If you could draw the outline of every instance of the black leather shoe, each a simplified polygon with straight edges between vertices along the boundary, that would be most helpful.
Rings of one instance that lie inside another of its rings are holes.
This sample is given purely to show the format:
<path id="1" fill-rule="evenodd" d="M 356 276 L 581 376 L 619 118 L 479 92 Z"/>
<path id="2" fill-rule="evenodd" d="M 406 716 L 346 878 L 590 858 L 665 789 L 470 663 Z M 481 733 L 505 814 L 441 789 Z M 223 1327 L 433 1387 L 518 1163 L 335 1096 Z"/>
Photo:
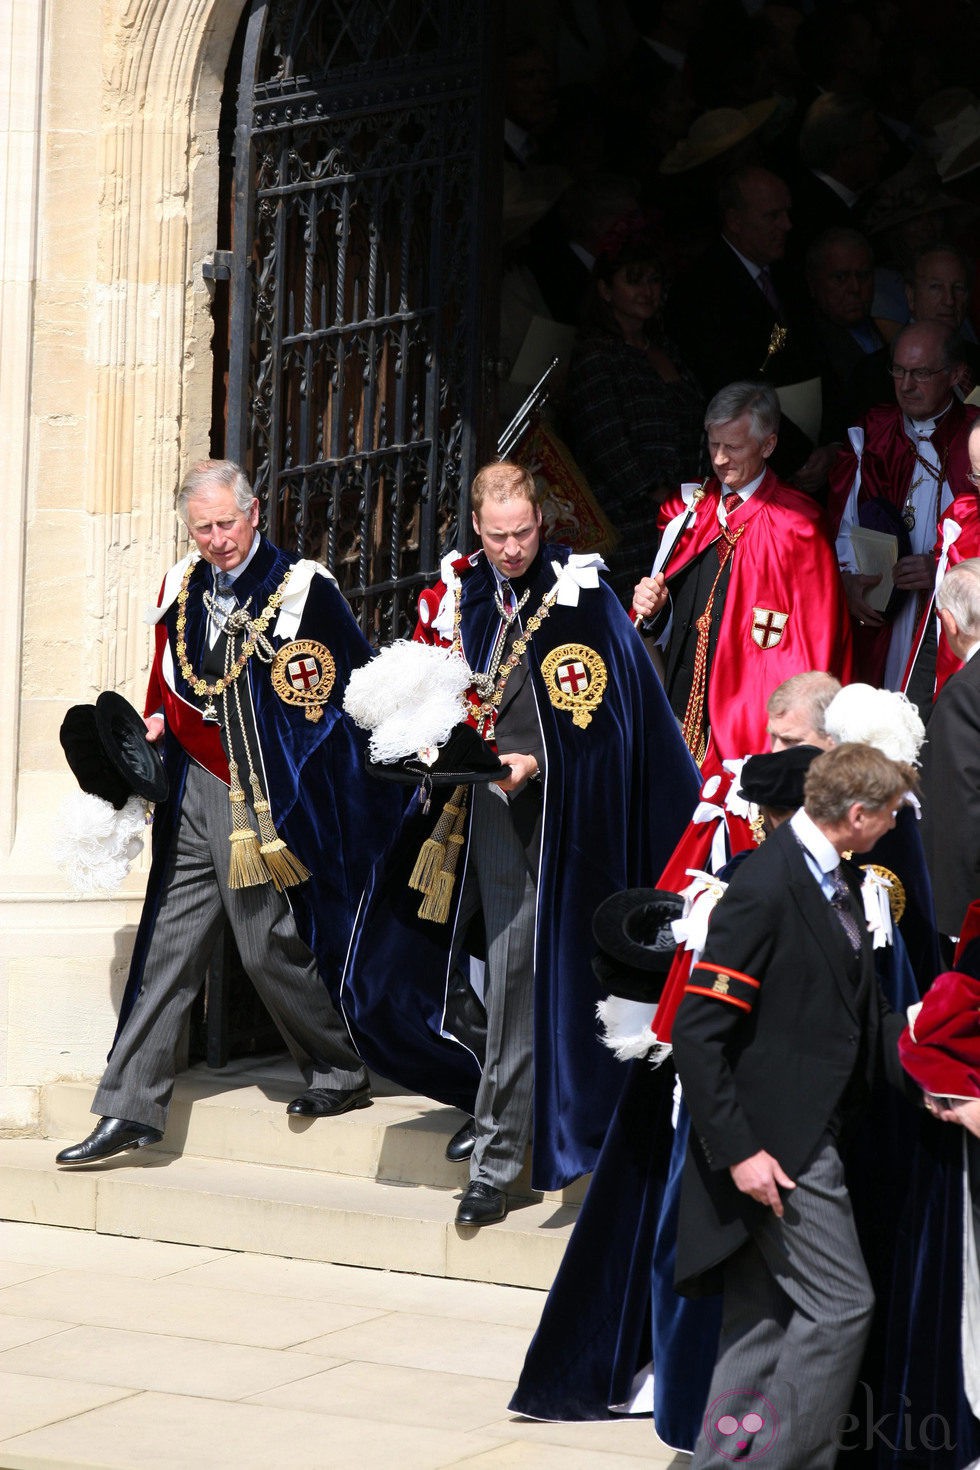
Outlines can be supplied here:
<path id="1" fill-rule="evenodd" d="M 336 1116 L 351 1110 L 360 1109 L 371 1105 L 370 1089 L 368 1083 L 356 1088 L 311 1088 L 289 1103 L 286 1110 L 288 1114 L 319 1117 Z"/>
<path id="2" fill-rule="evenodd" d="M 81 1142 L 58 1152 L 55 1162 L 59 1165 L 84 1164 L 103 1160 L 125 1151 L 140 1148 L 160 1142 L 163 1136 L 162 1131 L 151 1126 L 114 1117 L 103 1117 L 89 1136 Z"/>
<path id="3" fill-rule="evenodd" d="M 477 1133 L 475 1119 L 470 1118 L 452 1137 L 446 1147 L 445 1152 L 446 1159 L 452 1162 L 461 1162 L 469 1159 L 474 1151 Z"/>
<path id="4" fill-rule="evenodd" d="M 456 1213 L 456 1223 L 475 1226 L 481 1226 L 499 1222 L 505 1218 L 507 1211 L 507 1198 L 504 1192 L 481 1181 L 475 1181 L 470 1183 L 461 1200 Z"/>

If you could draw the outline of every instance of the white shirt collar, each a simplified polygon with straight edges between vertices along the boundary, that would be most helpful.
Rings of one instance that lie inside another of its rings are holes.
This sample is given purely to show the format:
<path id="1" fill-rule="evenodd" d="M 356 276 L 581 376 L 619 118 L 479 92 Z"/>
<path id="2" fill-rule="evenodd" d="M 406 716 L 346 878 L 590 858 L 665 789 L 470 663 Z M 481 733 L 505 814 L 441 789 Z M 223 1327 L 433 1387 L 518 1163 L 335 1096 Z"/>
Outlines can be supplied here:
<path id="1" fill-rule="evenodd" d="M 975 642 L 966 652 L 963 660 L 964 664 L 970 662 L 980 649 L 980 642 Z"/>
<path id="2" fill-rule="evenodd" d="M 686 63 L 686 53 L 649 37 L 645 36 L 643 38 L 647 46 L 658 56 L 670 66 L 679 72 Z"/>
<path id="3" fill-rule="evenodd" d="M 571 251 L 587 268 L 591 272 L 594 266 L 596 257 L 582 245 L 575 241 L 569 241 L 568 244 Z"/>
<path id="4" fill-rule="evenodd" d="M 827 874 L 833 871 L 839 866 L 841 859 L 835 847 L 801 807 L 794 814 L 790 821 L 790 825 L 801 843 L 822 873 Z"/>
<path id="5" fill-rule="evenodd" d="M 859 197 L 857 193 L 850 189 L 835 178 L 815 168 L 812 173 L 841 199 L 849 209 L 853 208 Z"/>
<path id="6" fill-rule="evenodd" d="M 526 129 L 509 119 L 505 118 L 504 123 L 504 138 L 506 144 L 521 163 L 526 165 L 532 151 L 530 136 Z"/>
<path id="7" fill-rule="evenodd" d="M 736 256 L 751 276 L 755 282 L 764 268 L 751 260 L 740 252 L 723 233 L 721 239 Z"/>

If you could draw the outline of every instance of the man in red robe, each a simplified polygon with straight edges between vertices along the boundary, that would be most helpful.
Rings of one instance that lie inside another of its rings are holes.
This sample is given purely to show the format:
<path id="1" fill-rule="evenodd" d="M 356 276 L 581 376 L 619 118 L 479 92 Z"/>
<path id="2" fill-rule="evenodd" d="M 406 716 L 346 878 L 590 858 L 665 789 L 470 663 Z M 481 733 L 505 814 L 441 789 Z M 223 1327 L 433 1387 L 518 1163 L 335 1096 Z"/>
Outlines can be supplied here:
<path id="1" fill-rule="evenodd" d="M 894 341 L 891 370 L 897 403 L 872 407 L 862 424 L 850 430 L 850 447 L 841 453 L 831 477 L 830 513 L 837 535 L 837 550 L 854 627 L 856 678 L 895 690 L 903 687 L 916 626 L 934 586 L 937 560 L 934 550 L 937 522 L 955 497 L 974 491 L 966 478 L 970 468 L 967 440 L 978 410 L 961 404 L 954 391 L 963 370 L 962 345 L 955 330 L 940 321 L 924 321 L 907 326 Z M 850 534 L 859 526 L 896 535 L 900 554 L 893 570 L 894 592 L 884 610 L 871 605 L 867 594 L 881 581 L 880 575 L 861 572 Z M 935 643 L 920 662 L 927 686 L 912 695 L 918 703 L 929 702 L 935 658 Z"/>
<path id="2" fill-rule="evenodd" d="M 781 482 L 767 466 L 778 432 L 779 406 L 775 393 L 767 384 L 738 381 L 717 393 L 707 408 L 705 424 L 714 474 L 703 486 L 687 486 L 661 509 L 661 548 L 651 576 L 642 579 L 635 590 L 633 609 L 665 649 L 665 685 L 670 703 L 705 777 L 722 772 L 722 762 L 767 749 L 766 702 L 775 687 L 793 674 L 821 669 L 846 680 L 850 675 L 851 654 L 847 610 L 824 513 L 813 500 Z"/>

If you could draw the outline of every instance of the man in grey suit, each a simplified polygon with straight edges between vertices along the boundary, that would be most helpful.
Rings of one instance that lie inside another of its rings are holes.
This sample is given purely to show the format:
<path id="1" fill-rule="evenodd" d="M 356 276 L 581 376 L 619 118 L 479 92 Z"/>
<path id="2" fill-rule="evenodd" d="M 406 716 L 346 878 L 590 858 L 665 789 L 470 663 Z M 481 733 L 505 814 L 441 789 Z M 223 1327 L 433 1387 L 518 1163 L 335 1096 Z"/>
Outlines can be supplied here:
<path id="1" fill-rule="evenodd" d="M 965 665 L 943 685 L 929 721 L 923 756 L 923 842 L 934 893 L 938 929 L 945 940 L 947 964 L 969 903 L 980 897 L 980 660 L 975 657 L 980 645 L 980 557 L 959 562 L 947 572 L 937 591 L 937 613 L 951 650 Z"/>
<path id="2" fill-rule="evenodd" d="M 896 1047 L 904 1019 L 890 1011 L 875 980 L 871 943 L 860 902 L 860 876 L 841 854 L 866 852 L 890 828 L 915 781 L 915 771 L 867 745 L 842 744 L 816 757 L 806 775 L 804 807 L 743 862 L 715 910 L 703 957 L 692 973 L 673 1027 L 674 1056 L 692 1121 L 682 1186 L 676 1270 L 677 1290 L 693 1296 L 722 1290 L 724 1302 L 719 1350 L 693 1463 L 698 1470 L 762 1456 L 771 1470 L 832 1468 L 871 1321 L 873 1293 L 859 1245 L 840 1156 L 841 1141 L 867 1098 L 879 1059 L 896 1085 L 904 1087 Z"/>
<path id="3" fill-rule="evenodd" d="M 371 654 L 336 583 L 323 567 L 280 550 L 258 531 L 259 504 L 241 468 L 228 461 L 206 461 L 192 468 L 176 501 L 195 549 L 166 574 L 155 615 L 156 648 L 145 709 L 146 739 L 162 743 L 171 794 L 155 811 L 153 864 L 114 1045 L 92 1107 L 101 1120 L 87 1139 L 58 1153 L 60 1166 L 88 1164 L 160 1141 L 166 1124 L 180 1038 L 222 924 L 228 917 L 243 963 L 308 1084 L 288 1112 L 325 1117 L 370 1105 L 367 1073 L 334 1002 L 360 887 L 400 811 L 400 800 L 363 771 L 364 740 L 339 703 L 350 672 Z"/>

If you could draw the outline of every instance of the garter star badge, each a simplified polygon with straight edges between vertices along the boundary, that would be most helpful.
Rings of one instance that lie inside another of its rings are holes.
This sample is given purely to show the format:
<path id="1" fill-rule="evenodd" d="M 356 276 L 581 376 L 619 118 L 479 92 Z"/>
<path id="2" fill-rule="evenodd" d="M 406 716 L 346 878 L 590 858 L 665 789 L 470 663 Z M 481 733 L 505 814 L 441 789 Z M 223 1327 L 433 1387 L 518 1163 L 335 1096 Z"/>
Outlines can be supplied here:
<path id="1" fill-rule="evenodd" d="M 588 646 L 577 644 L 565 644 L 551 651 L 542 661 L 541 669 L 550 701 L 558 709 L 571 711 L 574 724 L 580 728 L 586 728 L 601 701 L 608 679 L 605 663 L 599 654 Z"/>
<path id="2" fill-rule="evenodd" d="M 780 642 L 790 614 L 762 608 L 754 607 L 751 631 L 752 641 L 763 650 L 768 650 L 777 646 Z"/>
<path id="3" fill-rule="evenodd" d="M 326 646 L 314 640 L 295 640 L 286 644 L 277 652 L 270 671 L 272 683 L 276 693 L 284 703 L 305 707 L 305 717 L 313 723 L 319 720 L 335 682 L 336 668 L 333 657 Z"/>

